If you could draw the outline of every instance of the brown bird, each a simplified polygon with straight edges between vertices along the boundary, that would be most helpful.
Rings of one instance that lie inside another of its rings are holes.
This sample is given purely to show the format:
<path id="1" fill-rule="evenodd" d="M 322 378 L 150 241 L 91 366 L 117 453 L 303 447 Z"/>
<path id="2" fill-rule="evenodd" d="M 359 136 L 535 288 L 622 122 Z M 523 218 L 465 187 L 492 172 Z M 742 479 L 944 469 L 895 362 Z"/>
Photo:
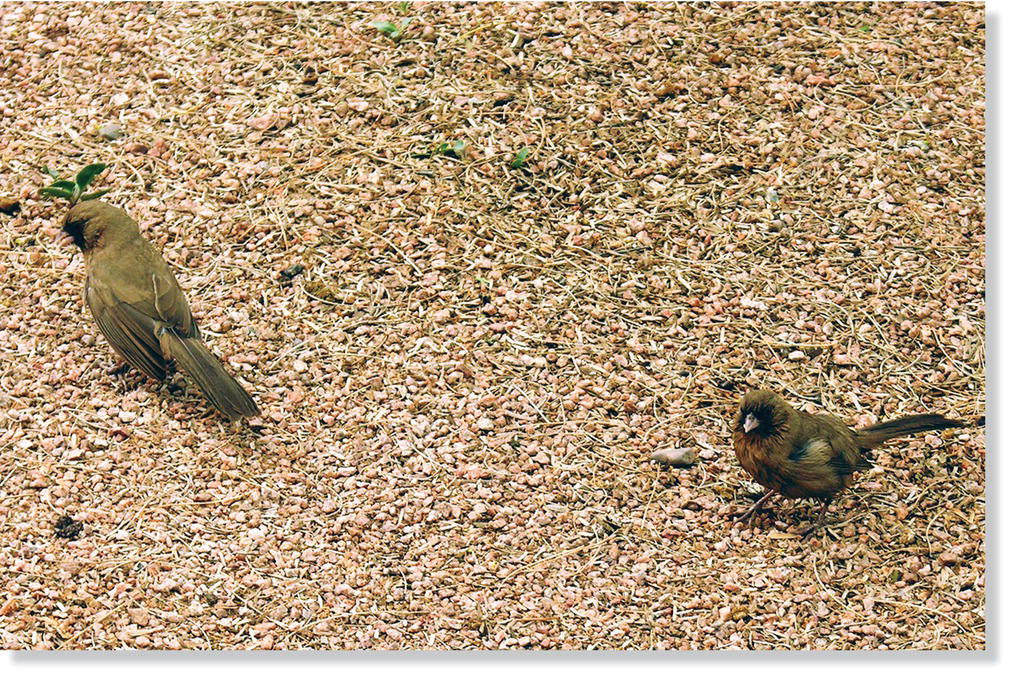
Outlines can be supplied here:
<path id="1" fill-rule="evenodd" d="M 812 415 L 794 409 L 775 393 L 763 390 L 750 391 L 741 401 L 733 432 L 733 445 L 739 462 L 752 478 L 768 490 L 754 505 L 736 520 L 742 520 L 752 516 L 763 503 L 776 493 L 789 498 L 817 498 L 823 501 L 816 523 L 805 532 L 806 537 L 822 526 L 827 509 L 836 494 L 854 483 L 854 473 L 873 468 L 866 453 L 892 438 L 928 431 L 964 427 L 964 423 L 933 414 L 913 415 L 854 430 L 832 415 Z"/>
<path id="2" fill-rule="evenodd" d="M 80 202 L 72 207 L 65 217 L 63 229 L 83 252 L 87 273 L 85 288 L 86 301 L 101 331 L 114 350 L 128 363 L 156 380 L 164 380 L 168 362 L 174 361 L 191 376 L 208 400 L 229 419 L 260 415 L 256 403 L 237 381 L 225 371 L 220 361 L 205 347 L 186 300 L 174 275 L 159 253 L 141 235 L 137 224 L 124 210 L 93 200 Z"/>

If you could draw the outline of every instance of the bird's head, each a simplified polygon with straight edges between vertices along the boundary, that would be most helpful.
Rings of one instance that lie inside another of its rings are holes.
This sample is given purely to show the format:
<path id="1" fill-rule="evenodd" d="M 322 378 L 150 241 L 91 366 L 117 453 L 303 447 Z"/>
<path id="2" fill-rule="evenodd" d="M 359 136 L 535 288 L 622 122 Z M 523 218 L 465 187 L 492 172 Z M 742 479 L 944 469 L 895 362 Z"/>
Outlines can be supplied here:
<path id="1" fill-rule="evenodd" d="M 785 401 L 775 393 L 765 390 L 754 390 L 746 394 L 740 403 L 736 425 L 736 430 L 755 438 L 767 438 L 783 434 L 787 427 L 792 410 Z"/>
<path id="2" fill-rule="evenodd" d="M 121 223 L 129 223 L 128 227 L 137 228 L 123 210 L 103 202 L 90 200 L 77 203 L 69 210 L 64 219 L 63 230 L 81 250 L 87 251 L 95 247 L 106 233 L 108 229 L 124 227 Z"/>

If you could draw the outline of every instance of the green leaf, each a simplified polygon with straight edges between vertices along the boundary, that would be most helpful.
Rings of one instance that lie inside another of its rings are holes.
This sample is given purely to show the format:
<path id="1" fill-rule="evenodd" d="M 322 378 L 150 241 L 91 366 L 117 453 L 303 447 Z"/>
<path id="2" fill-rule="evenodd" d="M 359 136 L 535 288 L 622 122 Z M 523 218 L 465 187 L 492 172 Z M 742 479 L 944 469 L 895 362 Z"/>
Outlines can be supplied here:
<path id="1" fill-rule="evenodd" d="M 463 158 L 463 153 L 465 146 L 465 142 L 460 140 L 452 142 L 444 142 L 439 145 L 435 154 L 446 156 L 451 156 L 459 158 Z"/>
<path id="2" fill-rule="evenodd" d="M 73 192 L 64 189 L 52 187 L 51 186 L 40 189 L 40 194 L 47 196 L 65 199 L 72 200 L 74 196 Z"/>
<path id="3" fill-rule="evenodd" d="M 51 177 L 55 181 L 60 179 L 59 175 L 55 171 L 51 169 L 47 166 L 43 166 L 42 171 Z"/>
<path id="4" fill-rule="evenodd" d="M 398 27 L 393 23 L 389 21 L 374 21 L 371 25 L 389 37 L 392 37 L 399 32 Z"/>
<path id="5" fill-rule="evenodd" d="M 524 147 L 516 153 L 515 158 L 510 162 L 510 167 L 516 169 L 521 167 L 524 165 L 531 153 L 530 148 Z"/>
<path id="6" fill-rule="evenodd" d="M 85 194 L 80 197 L 80 201 L 86 201 L 98 198 L 106 194 L 112 190 L 112 188 L 106 188 L 91 193 Z"/>
<path id="7" fill-rule="evenodd" d="M 411 7 L 411 3 L 406 0 L 397 4 L 398 9 L 401 13 L 405 14 L 409 11 Z"/>
<path id="8" fill-rule="evenodd" d="M 107 164 L 97 163 L 84 167 L 77 175 L 75 180 L 77 184 L 82 190 L 86 187 L 100 174 L 107 168 Z"/>
<path id="9" fill-rule="evenodd" d="M 405 30 L 411 22 L 413 18 L 409 18 L 399 26 L 389 21 L 374 21 L 371 25 L 391 39 L 391 40 L 396 41 L 401 38 Z"/>
<path id="10" fill-rule="evenodd" d="M 77 187 L 76 183 L 66 180 L 58 180 L 52 184 L 48 187 L 53 187 L 73 192 Z"/>

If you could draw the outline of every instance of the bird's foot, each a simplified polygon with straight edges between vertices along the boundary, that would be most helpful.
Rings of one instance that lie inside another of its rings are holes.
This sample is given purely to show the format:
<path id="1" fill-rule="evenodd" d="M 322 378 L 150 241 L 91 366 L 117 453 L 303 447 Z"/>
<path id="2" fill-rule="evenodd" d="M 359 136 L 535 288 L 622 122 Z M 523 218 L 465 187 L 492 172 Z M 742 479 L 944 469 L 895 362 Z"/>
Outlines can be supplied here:
<path id="1" fill-rule="evenodd" d="M 774 492 L 772 489 L 756 500 L 754 504 L 745 511 L 734 518 L 733 523 L 740 523 L 748 520 L 751 521 L 753 517 L 761 508 L 767 500 L 773 496 Z"/>
<path id="2" fill-rule="evenodd" d="M 801 540 L 807 540 L 814 535 L 824 527 L 825 523 L 819 522 L 814 524 L 802 531 L 801 536 Z"/>
<path id="3" fill-rule="evenodd" d="M 750 508 L 734 517 L 732 523 L 741 523 L 747 521 L 751 522 L 754 516 L 760 511 L 759 503 L 757 503 L 750 507 Z"/>
<path id="4" fill-rule="evenodd" d="M 128 363 L 122 362 L 124 363 L 119 363 L 113 367 L 107 370 L 107 374 L 111 376 L 117 376 L 122 375 L 127 372 L 130 367 Z"/>
<path id="5" fill-rule="evenodd" d="M 171 361 L 167 366 L 166 371 L 166 376 L 163 382 L 167 390 L 172 396 L 177 397 L 185 394 L 186 390 L 185 383 L 185 379 L 181 374 L 177 372 Z"/>
<path id="6" fill-rule="evenodd" d="M 805 530 L 802 534 L 802 539 L 805 540 L 823 528 L 826 523 L 826 513 L 833 497 L 824 499 L 823 504 L 817 517 L 815 523 Z"/>

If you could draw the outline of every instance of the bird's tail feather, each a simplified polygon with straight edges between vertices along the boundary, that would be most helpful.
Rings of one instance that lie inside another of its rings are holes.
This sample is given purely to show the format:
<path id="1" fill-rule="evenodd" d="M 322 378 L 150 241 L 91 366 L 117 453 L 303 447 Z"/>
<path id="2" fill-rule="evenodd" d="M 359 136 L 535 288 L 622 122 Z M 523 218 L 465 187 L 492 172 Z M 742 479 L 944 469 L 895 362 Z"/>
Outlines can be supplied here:
<path id="1" fill-rule="evenodd" d="M 963 422 L 949 419 L 937 414 L 923 414 L 904 417 L 862 428 L 857 430 L 858 442 L 859 447 L 871 449 L 892 438 L 914 434 L 921 432 L 951 428 L 961 428 L 967 425 Z"/>
<path id="2" fill-rule="evenodd" d="M 183 338 L 168 331 L 166 336 L 170 353 L 177 363 L 191 376 L 207 399 L 228 418 L 235 419 L 260 415 L 260 410 L 254 401 L 237 380 L 227 373 L 219 360 L 206 347 L 199 338 Z"/>

